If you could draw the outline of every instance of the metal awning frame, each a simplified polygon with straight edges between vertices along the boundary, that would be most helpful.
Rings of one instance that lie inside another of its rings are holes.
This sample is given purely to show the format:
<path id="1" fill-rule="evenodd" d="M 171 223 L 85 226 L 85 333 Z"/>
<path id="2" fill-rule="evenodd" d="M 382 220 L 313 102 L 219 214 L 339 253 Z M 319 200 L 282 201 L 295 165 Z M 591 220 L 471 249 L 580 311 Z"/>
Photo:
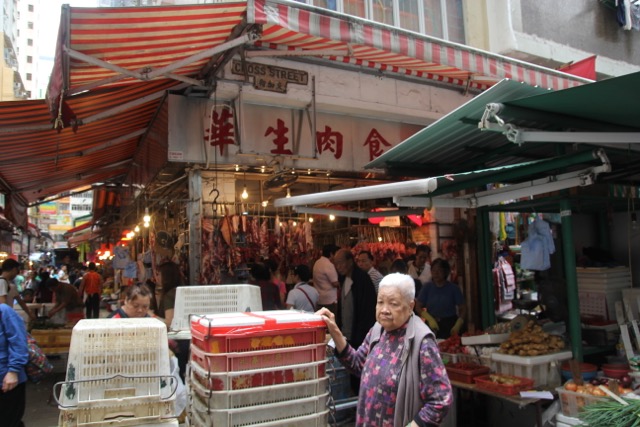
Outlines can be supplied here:
<path id="1" fill-rule="evenodd" d="M 360 211 L 351 211 L 327 208 L 316 208 L 304 206 L 294 206 L 293 210 L 299 213 L 302 213 L 318 215 L 333 215 L 336 217 L 343 217 L 359 219 L 379 218 L 388 217 L 414 215 L 422 215 L 424 212 L 424 208 L 415 209 L 397 209 L 386 211 L 378 211 L 374 212 L 370 211 L 366 212 Z"/>
<path id="2" fill-rule="evenodd" d="M 584 132 L 562 131 L 544 131 L 525 129 L 507 122 L 498 115 L 505 106 L 500 103 L 488 103 L 484 112 L 482 118 L 478 124 L 478 129 L 498 132 L 504 134 L 508 140 L 520 146 L 526 142 L 551 143 L 581 143 L 601 145 L 604 144 L 633 144 L 640 143 L 640 132 Z"/>

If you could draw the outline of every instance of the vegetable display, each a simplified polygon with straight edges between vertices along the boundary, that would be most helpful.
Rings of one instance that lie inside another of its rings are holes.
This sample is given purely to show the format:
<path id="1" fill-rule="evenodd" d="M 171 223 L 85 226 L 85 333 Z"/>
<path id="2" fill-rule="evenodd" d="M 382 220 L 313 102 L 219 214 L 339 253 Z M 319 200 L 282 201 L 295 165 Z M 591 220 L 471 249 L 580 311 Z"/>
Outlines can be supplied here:
<path id="1" fill-rule="evenodd" d="M 583 411 L 578 414 L 578 417 L 587 424 L 591 426 L 606 427 L 640 427 L 640 400 L 636 399 L 622 399 L 629 404 L 624 405 L 614 400 L 608 400 L 600 401 L 583 407 Z"/>
<path id="2" fill-rule="evenodd" d="M 551 335 L 543 331 L 542 327 L 532 320 L 527 323 L 526 327 L 518 331 L 512 332 L 508 340 L 500 345 L 499 353 L 528 357 L 531 356 L 539 356 L 555 352 L 561 350 L 565 347 L 565 343 L 561 337 L 555 335 Z"/>

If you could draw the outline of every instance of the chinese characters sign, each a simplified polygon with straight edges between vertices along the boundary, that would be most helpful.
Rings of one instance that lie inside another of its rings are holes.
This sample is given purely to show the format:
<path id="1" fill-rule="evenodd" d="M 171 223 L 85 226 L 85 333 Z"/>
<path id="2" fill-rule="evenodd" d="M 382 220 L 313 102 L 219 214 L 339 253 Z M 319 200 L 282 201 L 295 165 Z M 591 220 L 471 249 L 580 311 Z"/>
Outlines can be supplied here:
<path id="1" fill-rule="evenodd" d="M 253 77 L 253 85 L 257 89 L 281 93 L 286 93 L 288 83 L 292 83 L 302 85 L 308 85 L 308 73 L 304 71 L 256 63 L 246 62 L 235 60 L 232 62 L 231 73 L 238 75 L 245 75 Z"/>

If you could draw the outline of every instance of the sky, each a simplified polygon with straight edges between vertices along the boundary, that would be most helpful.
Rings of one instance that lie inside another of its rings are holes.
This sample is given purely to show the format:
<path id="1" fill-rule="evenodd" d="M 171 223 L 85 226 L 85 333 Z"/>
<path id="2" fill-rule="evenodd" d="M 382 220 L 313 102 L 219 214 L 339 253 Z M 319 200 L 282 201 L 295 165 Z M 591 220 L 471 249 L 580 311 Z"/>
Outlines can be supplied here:
<path id="1" fill-rule="evenodd" d="M 39 30 L 39 37 L 38 42 L 39 46 L 38 81 L 37 85 L 42 92 L 46 88 L 53 65 L 56 44 L 61 12 L 61 5 L 68 4 L 73 7 L 93 7 L 98 5 L 98 0 L 41 0 L 39 4 L 40 11 L 36 25 Z M 43 97 L 44 93 L 41 93 L 39 97 Z"/>

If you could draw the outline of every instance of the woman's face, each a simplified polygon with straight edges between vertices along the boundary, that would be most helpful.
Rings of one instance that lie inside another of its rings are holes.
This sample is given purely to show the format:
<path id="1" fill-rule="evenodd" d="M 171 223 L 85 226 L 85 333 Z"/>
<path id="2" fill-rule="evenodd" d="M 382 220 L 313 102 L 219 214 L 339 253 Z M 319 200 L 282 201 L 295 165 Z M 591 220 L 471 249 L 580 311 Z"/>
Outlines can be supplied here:
<path id="1" fill-rule="evenodd" d="M 138 318 L 145 317 L 149 311 L 150 303 L 150 296 L 138 296 L 133 299 L 126 299 L 122 308 L 125 313 L 131 318 Z"/>
<path id="2" fill-rule="evenodd" d="M 409 318 L 413 311 L 414 301 L 407 301 L 397 287 L 381 287 L 377 296 L 376 315 L 376 319 L 383 327 L 387 331 L 392 331 L 402 326 Z"/>

